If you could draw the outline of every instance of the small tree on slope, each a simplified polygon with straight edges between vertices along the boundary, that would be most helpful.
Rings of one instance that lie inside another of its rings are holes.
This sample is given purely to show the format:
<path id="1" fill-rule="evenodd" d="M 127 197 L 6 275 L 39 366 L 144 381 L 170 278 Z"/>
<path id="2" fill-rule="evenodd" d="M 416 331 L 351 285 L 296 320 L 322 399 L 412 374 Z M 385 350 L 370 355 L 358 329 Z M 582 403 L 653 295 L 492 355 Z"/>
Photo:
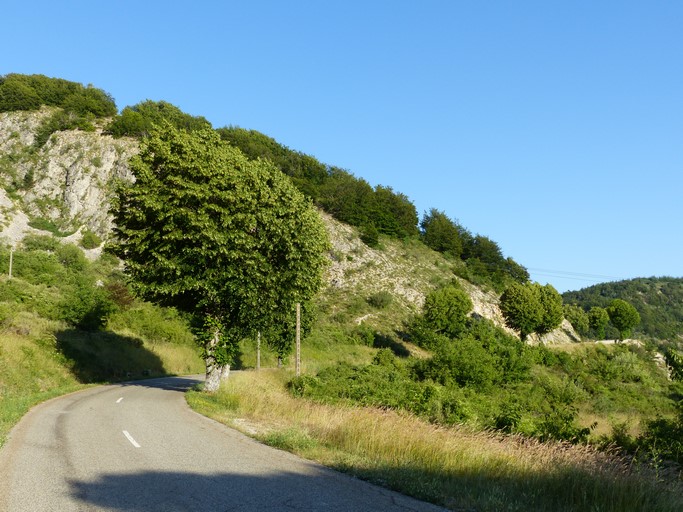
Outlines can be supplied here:
<path id="1" fill-rule="evenodd" d="M 132 160 L 131 167 L 136 179 L 134 183 L 120 184 L 112 210 L 116 222 L 114 252 L 124 260 L 135 292 L 147 300 L 174 307 L 190 315 L 205 357 L 208 391 L 214 391 L 228 372 L 240 340 L 260 330 L 267 330 L 284 311 L 292 311 L 293 304 L 311 298 L 320 287 L 328 242 L 325 228 L 317 213 L 284 175 L 267 161 L 249 161 L 239 150 L 226 144 L 209 128 L 189 133 L 167 125 L 153 130 L 149 138 L 143 141 L 140 154 Z"/>
<path id="2" fill-rule="evenodd" d="M 632 329 L 640 323 L 640 316 L 637 310 L 629 303 L 621 299 L 614 299 L 610 304 L 607 309 L 610 321 L 619 332 L 621 341 L 631 335 Z"/>
<path id="3" fill-rule="evenodd" d="M 563 309 L 562 298 L 552 285 L 541 286 L 537 283 L 512 283 L 501 296 L 500 305 L 507 326 L 520 331 L 520 340 L 525 341 L 528 335 L 535 332 L 541 335 L 550 332 L 561 324 L 563 317 Z"/>

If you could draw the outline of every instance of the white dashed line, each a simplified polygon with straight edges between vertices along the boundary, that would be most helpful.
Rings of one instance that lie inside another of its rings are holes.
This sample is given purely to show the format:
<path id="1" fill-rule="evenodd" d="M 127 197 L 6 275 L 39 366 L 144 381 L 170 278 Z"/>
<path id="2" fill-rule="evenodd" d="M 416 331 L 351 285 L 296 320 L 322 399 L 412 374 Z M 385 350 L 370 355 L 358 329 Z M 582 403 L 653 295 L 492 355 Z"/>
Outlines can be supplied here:
<path id="1" fill-rule="evenodd" d="M 135 440 L 128 432 L 124 430 L 123 433 L 130 442 L 135 448 L 140 448 L 140 446 Z"/>

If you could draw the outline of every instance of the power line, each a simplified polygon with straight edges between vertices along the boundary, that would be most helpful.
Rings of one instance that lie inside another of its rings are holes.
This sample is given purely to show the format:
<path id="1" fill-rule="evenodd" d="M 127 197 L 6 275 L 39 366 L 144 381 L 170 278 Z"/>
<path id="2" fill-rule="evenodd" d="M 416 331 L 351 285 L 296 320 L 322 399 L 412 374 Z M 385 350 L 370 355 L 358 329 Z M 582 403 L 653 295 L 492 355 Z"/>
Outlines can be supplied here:
<path id="1" fill-rule="evenodd" d="M 623 278 L 615 276 L 592 274 L 576 272 L 557 270 L 534 268 L 526 268 L 531 273 L 546 277 L 552 277 L 575 280 L 596 282 L 607 281 L 622 280 Z"/>

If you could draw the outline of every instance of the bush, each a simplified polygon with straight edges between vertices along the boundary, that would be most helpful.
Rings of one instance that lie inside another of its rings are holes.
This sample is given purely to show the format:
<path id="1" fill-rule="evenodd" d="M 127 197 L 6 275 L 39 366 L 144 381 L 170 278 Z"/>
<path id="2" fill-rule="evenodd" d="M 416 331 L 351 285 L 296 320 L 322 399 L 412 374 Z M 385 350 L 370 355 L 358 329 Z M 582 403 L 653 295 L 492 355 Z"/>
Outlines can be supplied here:
<path id="1" fill-rule="evenodd" d="M 679 464 L 683 464 L 683 402 L 679 402 L 678 407 L 678 416 L 670 419 L 660 417 L 652 421 L 648 422 L 644 433 L 638 439 L 638 444 L 648 450 L 649 453 L 665 459 L 677 462 Z"/>
<path id="2" fill-rule="evenodd" d="M 22 246 L 25 251 L 56 251 L 60 245 L 58 240 L 52 236 L 48 235 L 28 234 L 22 241 Z"/>
<path id="3" fill-rule="evenodd" d="M 378 309 L 383 309 L 387 307 L 391 304 L 393 300 L 393 296 L 389 292 L 385 291 L 381 291 L 371 295 L 367 300 L 370 305 Z"/>
<path id="4" fill-rule="evenodd" d="M 49 286 L 55 286 L 64 280 L 66 276 L 64 269 L 58 260 L 55 254 L 48 253 L 44 251 L 18 251 L 14 253 L 13 264 L 13 274 L 14 276 L 25 280 L 31 284 L 43 284 Z"/>
<path id="5" fill-rule="evenodd" d="M 366 224 L 360 228 L 360 238 L 368 247 L 375 248 L 379 247 L 379 232 L 376 227 L 372 224 Z"/>
<path id="6" fill-rule="evenodd" d="M 23 110 L 36 110 L 43 105 L 59 107 L 81 116 L 106 117 L 116 114 L 117 110 L 114 100 L 109 94 L 100 89 L 61 79 L 47 77 L 43 75 L 32 75 L 8 74 L 0 78 L 0 112 Z"/>
<path id="7" fill-rule="evenodd" d="M 100 246 L 102 242 L 101 238 L 95 233 L 89 230 L 84 230 L 80 242 L 81 247 L 85 249 L 94 249 Z"/>
<path id="8" fill-rule="evenodd" d="M 572 304 L 564 304 L 564 317 L 570 322 L 572 326 L 580 336 L 587 336 L 590 328 L 588 314 L 579 306 Z"/>
<path id="9" fill-rule="evenodd" d="M 200 116 L 196 117 L 183 112 L 177 107 L 165 101 L 156 102 L 151 100 L 147 100 L 132 106 L 125 107 L 120 115 L 115 117 L 106 130 L 116 137 L 126 136 L 139 137 L 145 137 L 151 132 L 153 125 L 160 125 L 167 121 L 176 128 L 188 131 L 194 131 L 212 126 L 205 118 Z"/>
<path id="10" fill-rule="evenodd" d="M 471 310 L 473 306 L 469 295 L 456 285 L 450 285 L 436 290 L 427 295 L 423 308 L 423 316 L 426 326 L 435 332 L 453 338 L 462 332 L 465 326 L 467 315 Z"/>
<path id="11" fill-rule="evenodd" d="M 495 381 L 499 381 L 502 377 L 496 365 L 496 358 L 485 349 L 481 342 L 470 336 L 466 336 L 458 340 L 439 346 L 431 359 L 417 362 L 415 366 L 416 374 L 423 380 L 431 380 L 446 386 L 452 386 L 471 387 L 479 390 L 483 390 L 491 386 Z"/>
<path id="12" fill-rule="evenodd" d="M 679 352 L 672 348 L 668 348 L 665 353 L 665 359 L 668 366 L 670 370 L 670 376 L 672 380 L 679 381 L 683 381 L 683 355 Z"/>
<path id="13" fill-rule="evenodd" d="M 574 407 L 570 405 L 562 405 L 552 404 L 552 408 L 551 412 L 545 415 L 543 419 L 537 427 L 535 434 L 543 441 L 552 440 L 575 442 L 585 442 L 590 434 L 591 429 L 577 426 L 575 421 L 579 411 Z"/>
<path id="14" fill-rule="evenodd" d="M 450 338 L 442 334 L 436 333 L 427 323 L 422 316 L 417 316 L 408 325 L 409 338 L 411 342 L 427 350 L 434 350 L 441 346 L 450 342 Z"/>
<path id="15" fill-rule="evenodd" d="M 42 231 L 47 231 L 53 234 L 54 236 L 62 238 L 71 235 L 74 231 L 69 232 L 65 232 L 61 230 L 57 224 L 51 220 L 43 218 L 34 218 L 29 221 L 29 226 Z"/>
<path id="16" fill-rule="evenodd" d="M 78 329 L 91 332 L 100 330 L 105 325 L 108 315 L 115 310 L 115 306 L 108 297 L 105 290 L 100 286 L 96 286 L 92 280 L 85 278 L 79 278 L 69 291 L 64 292 L 64 297 L 59 305 L 59 315 L 61 320 Z"/>
<path id="17" fill-rule="evenodd" d="M 72 244 L 66 244 L 60 246 L 55 253 L 60 263 L 69 271 L 77 273 L 83 272 L 88 266 L 88 262 L 80 248 Z"/>
<path id="18" fill-rule="evenodd" d="M 140 303 L 128 309 L 114 311 L 109 317 L 107 323 L 108 329 L 133 335 L 151 342 L 168 342 L 176 344 L 185 344 L 190 345 L 194 344 L 194 338 L 186 321 L 173 309 L 158 307 L 148 303 Z"/>

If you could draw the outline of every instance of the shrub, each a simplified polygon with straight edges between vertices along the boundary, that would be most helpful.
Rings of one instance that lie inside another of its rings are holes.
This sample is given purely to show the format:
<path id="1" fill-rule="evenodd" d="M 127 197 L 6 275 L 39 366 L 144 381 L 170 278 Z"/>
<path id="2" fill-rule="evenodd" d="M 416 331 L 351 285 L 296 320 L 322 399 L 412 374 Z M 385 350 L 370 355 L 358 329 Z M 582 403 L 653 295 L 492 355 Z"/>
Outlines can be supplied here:
<path id="1" fill-rule="evenodd" d="M 80 248 L 72 244 L 66 244 L 61 246 L 56 250 L 56 255 L 60 263 L 68 270 L 78 273 L 84 271 L 88 265 L 88 261 Z"/>
<path id="2" fill-rule="evenodd" d="M 52 236 L 48 235 L 28 234 L 22 241 L 22 246 L 25 251 L 56 251 L 60 245 L 58 240 Z"/>
<path id="3" fill-rule="evenodd" d="M 102 242 L 101 238 L 95 233 L 89 230 L 85 230 L 82 234 L 80 242 L 81 247 L 85 249 L 94 249 L 100 246 Z"/>
<path id="4" fill-rule="evenodd" d="M 422 316 L 417 316 L 408 324 L 409 340 L 419 346 L 428 350 L 435 350 L 440 346 L 450 342 L 450 338 L 442 334 L 436 333 L 427 323 Z"/>
<path id="5" fill-rule="evenodd" d="M 107 93 L 100 89 L 61 79 L 47 77 L 43 75 L 32 75 L 8 74 L 0 78 L 0 111 L 31 110 L 36 110 L 43 105 L 59 107 L 80 116 L 108 117 L 116 114 L 117 109 L 113 98 Z"/>
<path id="6" fill-rule="evenodd" d="M 43 218 L 34 218 L 29 221 L 29 226 L 39 230 L 47 231 L 53 234 L 54 236 L 62 238 L 73 234 L 73 231 L 69 232 L 65 232 L 61 230 L 57 224 L 51 220 Z"/>
<path id="7" fill-rule="evenodd" d="M 13 270 L 13 275 L 19 278 L 23 279 L 32 284 L 44 284 L 48 286 L 54 286 L 65 280 L 65 272 L 63 267 L 60 263 L 55 254 L 48 253 L 44 251 L 18 251 L 14 253 Z"/>
<path id="8" fill-rule="evenodd" d="M 360 228 L 360 238 L 368 247 L 375 248 L 379 247 L 379 232 L 376 227 L 372 224 L 366 224 Z"/>
<path id="9" fill-rule="evenodd" d="M 668 419 L 660 417 L 652 421 L 648 422 L 644 433 L 638 439 L 638 444 L 647 449 L 651 455 L 655 455 L 678 463 L 683 465 L 683 402 L 678 402 L 678 413 L 677 417 Z"/>
<path id="10" fill-rule="evenodd" d="M 113 312 L 107 320 L 107 328 L 111 330 L 128 333 L 147 340 L 153 343 L 162 341 L 177 344 L 194 344 L 194 338 L 186 321 L 173 309 L 158 307 L 148 303 L 138 303 L 133 307 Z"/>
<path id="11" fill-rule="evenodd" d="M 105 324 L 108 315 L 114 311 L 115 306 L 109 299 L 104 289 L 87 278 L 79 278 L 69 291 L 65 292 L 64 297 L 59 305 L 59 311 L 60 319 L 78 329 L 86 331 L 96 331 L 101 329 Z"/>
<path id="12" fill-rule="evenodd" d="M 556 404 L 552 404 L 552 408 L 551 412 L 545 415 L 543 419 L 537 427 L 535 434 L 543 441 L 552 440 L 576 442 L 585 442 L 590 434 L 591 429 L 577 426 L 575 421 L 579 411 L 574 407 L 570 405 Z"/>
<path id="13" fill-rule="evenodd" d="M 564 304 L 564 317 L 568 320 L 579 335 L 584 336 L 588 335 L 589 331 L 589 318 L 587 313 L 579 306 L 572 304 Z"/>
<path id="14" fill-rule="evenodd" d="M 378 309 L 383 309 L 387 307 L 391 304 L 393 300 L 393 296 L 389 292 L 385 291 L 381 291 L 371 295 L 367 300 L 370 305 Z"/>
<path id="15" fill-rule="evenodd" d="M 193 131 L 212 126 L 205 118 L 199 116 L 195 117 L 183 112 L 177 107 L 165 101 L 156 102 L 151 100 L 147 100 L 133 106 L 125 107 L 120 115 L 115 117 L 106 130 L 116 137 L 126 136 L 145 137 L 150 133 L 154 124 L 161 125 L 165 120 L 177 128 L 187 131 Z"/>
<path id="16" fill-rule="evenodd" d="M 428 379 L 446 386 L 456 385 L 463 387 L 470 387 L 481 390 L 487 388 L 501 376 L 496 367 L 496 360 L 482 345 L 479 341 L 469 335 L 456 341 L 439 346 L 431 359 L 418 362 L 415 367 L 418 376 L 424 380 Z"/>
<path id="17" fill-rule="evenodd" d="M 473 307 L 472 302 L 468 294 L 455 285 L 450 285 L 436 290 L 426 296 L 423 311 L 424 323 L 435 332 L 451 337 L 455 337 L 464 330 L 466 321 L 466 317 Z"/>

